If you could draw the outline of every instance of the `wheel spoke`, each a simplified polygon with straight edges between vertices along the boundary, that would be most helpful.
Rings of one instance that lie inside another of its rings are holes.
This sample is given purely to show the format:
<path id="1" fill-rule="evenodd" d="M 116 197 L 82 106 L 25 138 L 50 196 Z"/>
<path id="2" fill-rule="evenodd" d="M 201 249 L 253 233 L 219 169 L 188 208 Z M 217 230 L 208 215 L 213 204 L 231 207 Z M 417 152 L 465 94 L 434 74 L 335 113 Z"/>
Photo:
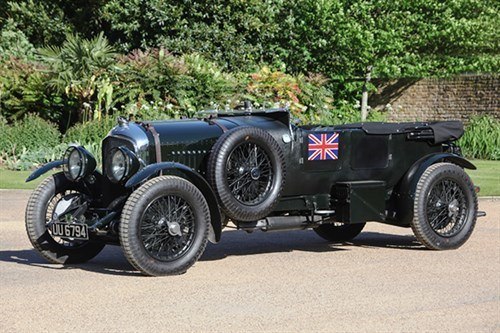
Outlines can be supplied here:
<path id="1" fill-rule="evenodd" d="M 428 196 L 427 207 L 427 219 L 432 229 L 439 235 L 445 237 L 451 237 L 459 233 L 465 223 L 467 207 L 464 190 L 454 179 L 446 178 L 441 180 L 432 187 Z"/>
<path id="2" fill-rule="evenodd" d="M 228 185 L 231 192 L 237 200 L 244 204 L 254 205 L 260 203 L 266 196 L 270 189 L 273 177 L 271 160 L 263 148 L 255 143 L 247 142 L 235 148 L 231 154 L 226 164 L 228 179 Z"/>
<path id="3" fill-rule="evenodd" d="M 440 213 L 439 218 L 439 222 L 435 223 L 434 225 L 434 229 L 437 230 L 443 229 L 445 225 L 445 223 L 449 223 L 450 222 L 449 219 L 447 215 L 447 211 L 444 211 Z"/>
<path id="4" fill-rule="evenodd" d="M 145 249 L 154 258 L 163 261 L 170 261 L 175 260 L 186 253 L 189 249 L 194 240 L 195 224 L 195 216 L 191 207 L 185 199 L 176 195 L 166 195 L 155 200 L 147 207 L 142 217 L 140 230 L 141 234 L 141 239 Z M 169 229 L 171 225 L 176 225 L 174 233 Z M 180 230 L 180 235 L 177 231 Z"/>

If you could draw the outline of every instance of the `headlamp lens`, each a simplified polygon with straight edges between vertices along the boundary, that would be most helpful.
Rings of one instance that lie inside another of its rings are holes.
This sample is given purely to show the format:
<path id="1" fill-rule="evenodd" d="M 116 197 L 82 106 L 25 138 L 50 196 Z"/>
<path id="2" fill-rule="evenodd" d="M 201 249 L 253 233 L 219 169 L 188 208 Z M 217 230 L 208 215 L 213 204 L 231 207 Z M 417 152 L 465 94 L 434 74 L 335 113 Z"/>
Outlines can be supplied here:
<path id="1" fill-rule="evenodd" d="M 93 172 L 95 170 L 96 164 L 95 158 L 84 148 L 80 146 L 70 146 L 66 151 L 63 158 L 64 161 L 63 168 L 64 173 L 69 180 L 73 181 L 77 181 Z"/>
<path id="2" fill-rule="evenodd" d="M 69 155 L 68 160 L 68 172 L 70 176 L 70 179 L 74 180 L 78 178 L 81 175 L 83 167 L 83 159 L 78 150 L 74 149 Z"/>
<path id="3" fill-rule="evenodd" d="M 111 172 L 112 176 L 115 181 L 120 181 L 126 176 L 127 170 L 129 166 L 128 160 L 124 153 L 119 149 L 116 149 L 114 153 L 113 154 L 111 161 Z"/>

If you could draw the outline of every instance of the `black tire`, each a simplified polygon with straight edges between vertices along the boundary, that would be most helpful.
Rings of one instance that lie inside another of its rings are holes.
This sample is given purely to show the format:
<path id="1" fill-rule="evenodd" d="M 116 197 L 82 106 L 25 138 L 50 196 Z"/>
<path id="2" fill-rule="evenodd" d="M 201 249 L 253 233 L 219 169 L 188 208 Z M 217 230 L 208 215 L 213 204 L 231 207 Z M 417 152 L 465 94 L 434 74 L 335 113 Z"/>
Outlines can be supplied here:
<path id="1" fill-rule="evenodd" d="M 313 229 L 321 237 L 331 242 L 343 242 L 350 241 L 361 233 L 366 223 L 357 223 L 355 224 L 342 224 L 338 225 L 334 224 L 323 224 Z"/>
<path id="2" fill-rule="evenodd" d="M 416 189 L 414 203 L 414 213 L 411 226 L 418 241 L 430 249 L 439 250 L 456 249 L 466 242 L 474 229 L 477 217 L 477 199 L 471 179 L 459 166 L 448 163 L 437 163 L 427 168 L 419 180 Z"/>
<path id="3" fill-rule="evenodd" d="M 210 221 L 210 213 L 208 205 L 203 195 L 195 185 L 182 178 L 174 176 L 161 176 L 148 181 L 131 194 L 124 206 L 121 218 L 120 229 L 120 240 L 126 257 L 130 263 L 144 274 L 152 276 L 174 275 L 183 273 L 197 261 L 202 254 L 207 243 Z"/>
<path id="4" fill-rule="evenodd" d="M 283 187 L 285 176 L 285 164 L 282 149 L 270 134 L 261 129 L 253 127 L 244 127 L 230 130 L 220 137 L 213 148 L 208 161 L 208 179 L 214 190 L 224 212 L 230 219 L 240 221 L 255 221 L 268 215 L 274 208 L 278 201 Z"/>
<path id="5" fill-rule="evenodd" d="M 34 248 L 46 259 L 51 263 L 62 264 L 74 264 L 86 262 L 96 256 L 105 247 L 104 243 L 90 240 L 88 241 L 72 242 L 52 237 L 49 230 L 47 230 L 46 225 L 51 219 L 52 213 L 57 203 L 65 193 L 83 193 L 77 183 L 70 182 L 62 173 L 58 173 L 45 179 L 34 191 L 29 198 L 25 214 L 25 223 L 28 236 Z"/>

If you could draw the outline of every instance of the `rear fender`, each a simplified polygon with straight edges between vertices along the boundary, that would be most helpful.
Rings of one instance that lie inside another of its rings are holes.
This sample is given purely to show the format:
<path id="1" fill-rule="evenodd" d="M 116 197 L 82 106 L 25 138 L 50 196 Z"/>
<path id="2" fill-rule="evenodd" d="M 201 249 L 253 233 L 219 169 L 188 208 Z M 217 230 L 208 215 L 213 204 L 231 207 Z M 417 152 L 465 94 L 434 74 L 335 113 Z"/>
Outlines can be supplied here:
<path id="1" fill-rule="evenodd" d="M 458 155 L 449 153 L 435 153 L 423 157 L 415 162 L 409 169 L 400 182 L 395 191 L 397 196 L 396 205 L 398 225 L 409 226 L 412 218 L 413 220 L 413 203 L 416 189 L 418 182 L 422 175 L 428 167 L 436 163 L 443 162 L 449 162 L 465 168 L 475 170 L 476 168 L 473 164 L 464 158 Z"/>
<path id="2" fill-rule="evenodd" d="M 429 166 L 439 162 L 449 162 L 455 164 L 464 168 L 471 169 L 475 170 L 476 168 L 473 164 L 464 158 L 460 156 L 455 154 L 445 153 L 438 153 L 434 154 L 428 155 L 420 159 L 415 162 L 410 168 L 403 178 L 401 185 L 400 192 L 401 194 L 405 193 L 413 199 L 417 184 L 421 176 Z"/>
<path id="3" fill-rule="evenodd" d="M 198 173 L 194 170 L 182 164 L 173 162 L 162 162 L 149 165 L 137 173 L 126 182 L 125 187 L 130 188 L 138 185 L 151 177 L 158 175 L 160 172 L 164 175 L 170 174 L 173 175 L 180 176 L 191 182 L 201 191 L 205 198 L 210 209 L 211 225 L 211 230 L 209 236 L 209 240 L 213 243 L 219 242 L 221 235 L 221 215 L 218 207 L 218 203 L 214 193 L 207 181 Z"/>

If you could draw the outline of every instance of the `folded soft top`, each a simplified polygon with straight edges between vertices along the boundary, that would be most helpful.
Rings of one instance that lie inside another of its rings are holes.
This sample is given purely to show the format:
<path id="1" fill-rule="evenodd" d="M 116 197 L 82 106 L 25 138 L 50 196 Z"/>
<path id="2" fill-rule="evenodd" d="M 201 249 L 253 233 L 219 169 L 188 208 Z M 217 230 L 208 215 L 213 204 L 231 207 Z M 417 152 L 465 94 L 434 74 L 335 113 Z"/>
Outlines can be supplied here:
<path id="1" fill-rule="evenodd" d="M 314 131 L 321 131 L 360 128 L 368 134 L 380 135 L 397 134 L 407 134 L 409 138 L 418 139 L 425 139 L 430 140 L 435 144 L 457 140 L 463 135 L 464 131 L 462 122 L 458 121 L 438 121 L 434 122 L 412 122 L 392 123 L 378 122 L 356 123 L 334 126 L 319 126 L 312 129 Z"/>

